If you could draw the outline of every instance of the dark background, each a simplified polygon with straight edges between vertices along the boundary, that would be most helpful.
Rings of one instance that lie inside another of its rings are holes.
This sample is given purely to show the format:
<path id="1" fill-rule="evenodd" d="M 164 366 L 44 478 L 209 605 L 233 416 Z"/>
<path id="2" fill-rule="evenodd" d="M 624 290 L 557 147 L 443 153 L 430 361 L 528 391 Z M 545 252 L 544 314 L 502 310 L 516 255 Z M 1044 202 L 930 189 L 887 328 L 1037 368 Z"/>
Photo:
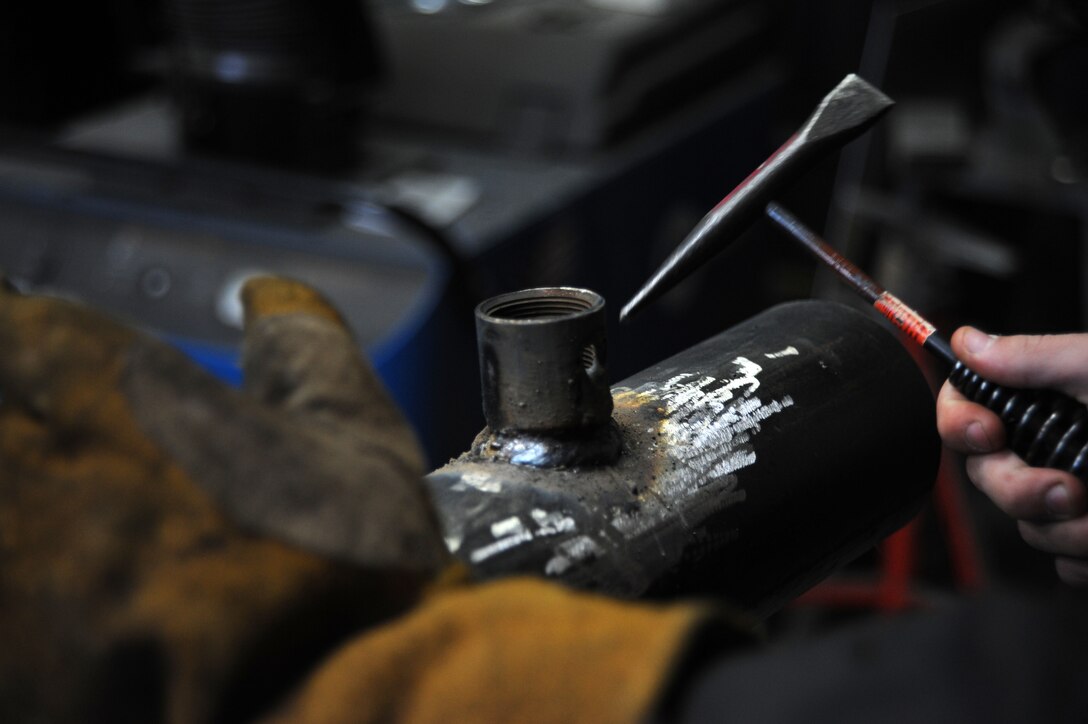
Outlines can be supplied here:
<path id="1" fill-rule="evenodd" d="M 486 296 L 531 286 L 582 285 L 604 293 L 611 310 L 609 368 L 614 381 L 779 302 L 812 295 L 856 302 L 761 222 L 726 252 L 623 328 L 615 314 L 700 217 L 795 130 L 821 98 L 848 72 L 857 72 L 898 101 L 895 109 L 876 129 L 812 171 L 778 199 L 943 329 L 970 322 L 995 333 L 1083 330 L 1088 301 L 1084 177 L 1088 155 L 1088 61 L 1084 2 L 837 2 L 710 0 L 654 3 L 529 0 L 304 3 L 113 0 L 57 10 L 43 3 L 7 3 L 0 15 L 0 264 L 19 286 L 78 297 L 175 341 L 228 380 L 237 381 L 231 291 L 248 272 L 271 271 L 299 276 L 324 290 L 344 311 L 376 366 L 419 431 L 435 465 L 465 449 L 480 426 L 471 308 Z M 951 524 L 940 504 L 920 517 L 913 584 L 922 596 L 1003 583 L 1045 588 L 1055 584 L 1049 560 L 1020 543 L 1013 526 L 965 483 L 954 459 L 947 473 L 967 507 Z M 948 540 L 959 535 L 976 544 L 970 576 L 954 564 Z M 846 574 L 879 576 L 882 557 L 874 552 Z"/>

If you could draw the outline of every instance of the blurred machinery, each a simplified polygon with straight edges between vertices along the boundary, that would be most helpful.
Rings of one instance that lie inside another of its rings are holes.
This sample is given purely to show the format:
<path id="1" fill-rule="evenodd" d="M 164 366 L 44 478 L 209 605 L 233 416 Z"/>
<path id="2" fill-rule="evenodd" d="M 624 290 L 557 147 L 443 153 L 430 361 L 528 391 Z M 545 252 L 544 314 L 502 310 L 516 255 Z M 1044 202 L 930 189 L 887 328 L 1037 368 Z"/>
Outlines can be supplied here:
<path id="1" fill-rule="evenodd" d="M 455 423 L 431 402 L 444 398 L 432 369 L 452 326 L 443 303 L 449 296 L 450 267 L 403 218 L 327 183 L 249 173 L 248 169 L 214 164 L 162 164 L 55 149 L 7 149 L 0 160 L 0 265 L 18 284 L 40 291 L 74 296 L 169 338 L 225 380 L 240 382 L 237 360 L 243 318 L 238 292 L 247 277 L 263 272 L 297 277 L 321 289 L 346 313 L 351 327 L 429 446 L 443 444 L 442 432 Z"/>
<path id="2" fill-rule="evenodd" d="M 970 323 L 995 333 L 1047 333 L 1083 330 L 1088 320 L 1088 100 L 1081 82 L 1088 70 L 1088 5 L 1077 0 L 1066 2 L 874 2 L 857 71 L 897 100 L 897 107 L 884 124 L 843 152 L 824 236 L 849 255 L 869 267 L 884 285 L 901 290 L 909 301 L 923 309 L 940 328 Z M 1013 523 L 963 480 L 972 514 L 966 524 L 976 530 L 985 570 L 996 580 L 1048 584 L 1054 579 L 1050 558 L 1024 545 Z M 816 296 L 854 303 L 830 274 L 819 273 L 815 285 Z M 959 575 L 924 547 L 917 565 L 937 577 Z M 969 533 L 945 521 L 943 537 L 955 539 Z M 961 474 L 958 465 L 948 465 L 947 474 Z M 922 519 L 923 532 L 934 522 Z"/>
<path id="3" fill-rule="evenodd" d="M 857 306 L 852 295 L 808 262 L 764 225 L 623 327 L 606 318 L 610 381 L 625 380 L 617 414 L 629 469 L 607 463 L 579 479 L 590 495 L 572 494 L 566 470 L 525 471 L 477 444 L 455 461 L 482 426 L 471 308 L 482 299 L 516 289 L 574 285 L 598 290 L 617 310 L 718 199 L 749 174 L 844 73 L 856 72 L 898 101 L 887 121 L 784 192 L 780 200 L 881 281 L 948 330 L 967 321 L 997 333 L 1082 330 L 1088 320 L 1088 120 L 1085 0 L 853 0 L 831 5 L 787 0 L 349 0 L 316 4 L 283 0 L 115 0 L 68 9 L 63 23 L 47 5 L 9 4 L 0 14 L 0 266 L 25 286 L 79 297 L 168 337 L 223 377 L 237 381 L 238 285 L 253 272 L 295 275 L 325 291 L 340 308 L 423 439 L 435 471 L 427 480 L 442 510 L 451 548 L 486 576 L 528 569 L 620 595 L 723 592 L 764 614 L 892 528 L 917 501 L 919 477 L 881 464 L 900 458 L 875 421 L 888 414 L 876 380 L 864 376 L 852 419 L 822 385 L 823 363 L 858 341 L 833 336 L 838 324 L 864 329 L 861 317 L 826 321 L 830 336 L 800 359 L 761 357 L 769 387 L 814 405 L 777 410 L 749 451 L 761 459 L 735 480 L 733 469 L 684 499 L 691 521 L 660 515 L 661 485 L 686 481 L 675 457 L 693 445 L 684 437 L 664 446 L 641 431 L 669 429 L 668 404 L 650 405 L 679 373 L 706 373 L 728 388 L 733 357 L 722 358 L 722 345 L 773 355 L 806 325 L 798 310 L 770 312 L 695 349 L 679 352 L 785 300 L 811 295 Z M 840 582 L 886 573 L 861 604 L 893 610 L 911 605 L 918 576 L 967 589 L 989 578 L 1051 585 L 1052 560 L 1024 545 L 1010 521 L 973 490 L 946 456 L 932 506 L 874 556 L 863 556 Z M 825 484 L 848 498 L 882 491 L 869 482 L 899 478 L 901 498 L 871 528 L 831 542 L 819 525 L 855 511 L 812 493 Z M 841 605 L 846 588 L 818 591 L 778 620 L 783 628 L 805 628 L 815 604 Z M 775 480 L 816 458 L 823 478 L 798 485 L 793 508 Z M 911 411 L 917 440 L 930 410 L 913 395 Z M 899 354 L 877 345 L 848 362 Z M 808 558 L 801 572 L 776 559 L 778 553 Z M 704 574 L 725 561 L 734 580 Z M 782 345 L 756 346 L 748 331 Z M 818 382 L 797 389 L 793 375 Z M 818 518 L 804 506 L 828 505 Z"/>
<path id="4" fill-rule="evenodd" d="M 609 298 L 622 299 L 660 260 L 732 177 L 742 176 L 762 157 L 786 75 L 771 28 L 778 2 L 590 0 L 411 1 L 309 5 L 285 0 L 218 3 L 172 0 L 155 9 L 122 2 L 105 7 L 92 26 L 112 49 L 110 64 L 85 64 L 106 92 L 58 105 L 46 94 L 8 94 L 0 108 L 6 127 L 0 148 L 0 264 L 27 285 L 76 295 L 175 339 L 229 377 L 237 333 L 238 280 L 258 270 L 292 274 L 325 289 L 344 311 L 423 437 L 434 463 L 463 448 L 469 434 L 480 427 L 471 336 L 471 304 L 492 293 L 550 284 L 589 284 Z M 753 277 L 728 290 L 703 279 L 669 298 L 627 335 L 612 335 L 618 375 L 630 373 L 770 304 Z M 9 10 L 8 34 L 40 37 L 38 45 L 19 43 L 0 71 L 10 88 L 73 87 L 84 65 L 57 61 L 70 47 L 67 33 L 53 33 L 45 10 Z"/>
<path id="5" fill-rule="evenodd" d="M 914 301 L 944 319 L 977 324 L 995 332 L 1058 332 L 1082 328 L 1088 315 L 1088 200 L 1084 184 L 1088 154 L 1088 102 L 1080 80 L 1088 70 L 1085 3 L 965 2 L 882 2 L 875 5 L 859 70 L 900 102 L 886 126 L 843 156 L 827 235 L 848 250 L 865 254 L 882 269 L 886 281 L 914 291 Z"/>
<path id="6" fill-rule="evenodd" d="M 246 274 L 264 270 L 292 273 L 324 288 L 343 309 L 439 464 L 484 423 L 478 408 L 470 325 L 473 302 L 512 289 L 557 285 L 590 286 L 615 303 L 628 298 L 710 206 L 760 162 L 836 80 L 855 70 L 899 101 L 887 124 L 808 176 L 780 200 L 813 221 L 834 196 L 826 237 L 942 325 L 969 320 L 994 330 L 1046 331 L 1082 326 L 1086 307 L 1084 167 L 1088 112 L 1078 84 L 1085 71 L 1084 2 L 895 1 L 842 3 L 833 10 L 789 0 L 384 0 L 326 3 L 319 10 L 291 0 L 116 2 L 74 10 L 61 24 L 44 8 L 23 4 L 0 10 L 0 120 L 0 263 L 27 284 L 80 296 L 179 340 L 228 375 L 237 332 L 230 292 Z M 812 267 L 757 227 L 750 240 L 663 298 L 629 327 L 608 326 L 615 380 L 785 299 L 808 296 Z M 829 278 L 817 277 L 817 296 L 848 300 Z"/>

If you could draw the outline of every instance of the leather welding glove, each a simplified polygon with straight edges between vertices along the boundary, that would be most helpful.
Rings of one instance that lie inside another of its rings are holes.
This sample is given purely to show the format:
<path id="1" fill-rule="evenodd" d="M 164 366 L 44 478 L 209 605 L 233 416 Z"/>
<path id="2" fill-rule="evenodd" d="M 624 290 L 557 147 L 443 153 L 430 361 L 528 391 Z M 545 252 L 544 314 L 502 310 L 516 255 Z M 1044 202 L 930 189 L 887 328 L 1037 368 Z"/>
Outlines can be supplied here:
<path id="1" fill-rule="evenodd" d="M 750 622 L 728 617 L 720 609 L 692 604 L 657 605 L 628 602 L 582 593 L 539 579 L 514 578 L 473 586 L 438 586 L 418 607 L 396 620 L 353 638 L 324 662 L 296 694 L 265 720 L 265 724 L 325 724 L 486 722 L 615 724 L 670 720 L 706 656 L 733 650 L 752 642 Z"/>
<path id="2" fill-rule="evenodd" d="M 267 708 L 345 636 L 397 614 L 415 602 L 423 585 L 447 563 L 447 555 L 421 481 L 424 462 L 412 433 L 359 355 L 339 315 L 311 290 L 293 282 L 264 278 L 246 286 L 245 392 L 225 388 L 171 348 L 72 303 L 0 290 L 0 721 L 184 722 L 245 721 Z"/>

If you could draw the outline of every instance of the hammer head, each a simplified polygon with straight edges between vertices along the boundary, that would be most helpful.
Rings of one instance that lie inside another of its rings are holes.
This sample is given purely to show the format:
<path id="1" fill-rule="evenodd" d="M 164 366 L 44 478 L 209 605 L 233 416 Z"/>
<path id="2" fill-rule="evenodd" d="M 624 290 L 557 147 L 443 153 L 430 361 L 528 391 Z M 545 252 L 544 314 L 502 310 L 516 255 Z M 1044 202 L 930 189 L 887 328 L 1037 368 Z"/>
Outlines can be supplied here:
<path id="1" fill-rule="evenodd" d="M 855 74 L 849 74 L 823 99 L 801 128 L 798 134 L 804 134 L 809 142 L 837 142 L 841 145 L 863 133 L 886 113 L 894 103 L 888 96 Z"/>
<path id="2" fill-rule="evenodd" d="M 669 289 L 731 243 L 758 218 L 773 196 L 829 153 L 866 131 L 894 104 L 892 100 L 857 75 L 850 74 L 826 95 L 799 130 L 756 170 L 708 213 L 621 311 L 620 320 L 624 320 Z"/>

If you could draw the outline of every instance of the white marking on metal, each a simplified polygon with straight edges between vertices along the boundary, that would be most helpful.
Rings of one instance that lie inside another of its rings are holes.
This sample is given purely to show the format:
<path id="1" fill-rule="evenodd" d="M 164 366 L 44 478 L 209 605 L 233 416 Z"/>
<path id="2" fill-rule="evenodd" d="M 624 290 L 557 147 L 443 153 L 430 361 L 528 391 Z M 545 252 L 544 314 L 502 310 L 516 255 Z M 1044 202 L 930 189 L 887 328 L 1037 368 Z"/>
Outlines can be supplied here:
<path id="1" fill-rule="evenodd" d="M 576 527 L 573 519 L 558 512 L 548 512 L 538 509 L 533 509 L 531 515 L 539 527 L 534 536 L 540 537 L 573 531 Z"/>
<path id="2" fill-rule="evenodd" d="M 524 525 L 518 516 L 515 516 L 493 523 L 490 528 L 493 537 L 499 538 L 511 535 L 519 535 L 527 532 Z"/>
<path id="3" fill-rule="evenodd" d="M 568 555 L 574 560 L 583 560 L 591 555 L 595 555 L 600 552 L 600 548 L 592 538 L 583 535 L 563 542 L 556 548 Z"/>
<path id="4" fill-rule="evenodd" d="M 498 540 L 493 543 L 473 551 L 470 557 L 471 563 L 479 563 L 497 554 L 529 541 L 533 538 L 532 533 L 524 529 L 522 532 Z"/>
<path id="5" fill-rule="evenodd" d="M 493 494 L 500 493 L 503 489 L 500 481 L 496 480 L 494 476 L 482 473 L 470 472 L 466 472 L 461 474 L 459 481 L 451 487 L 452 490 L 460 492 L 470 488 L 481 492 Z"/>
<path id="6" fill-rule="evenodd" d="M 530 530 L 518 516 L 509 517 L 491 524 L 490 531 L 495 541 L 472 552 L 470 559 L 473 563 L 477 563 L 534 539 L 573 532 L 577 529 L 574 519 L 559 512 L 551 512 L 540 509 L 532 509 L 529 514 L 536 526 L 536 530 Z"/>
<path id="7" fill-rule="evenodd" d="M 764 356 L 769 359 L 777 359 L 788 356 L 798 355 L 800 354 L 796 347 L 791 345 L 780 351 L 771 353 L 765 353 Z"/>
<path id="8" fill-rule="evenodd" d="M 594 540 L 587 536 L 583 535 L 562 542 L 554 548 L 555 555 L 545 564 L 545 575 L 560 575 L 568 569 L 573 564 L 600 553 L 600 548 Z"/>
<path id="9" fill-rule="evenodd" d="M 756 455 L 754 451 L 742 449 L 718 461 L 707 475 L 709 479 L 719 478 L 754 464 L 756 460 Z"/>
<path id="10" fill-rule="evenodd" d="M 547 561 L 544 573 L 549 576 L 557 576 L 562 574 L 570 567 L 571 563 L 569 559 L 561 555 L 556 555 Z"/>
<path id="11" fill-rule="evenodd" d="M 693 376 L 693 373 L 686 372 L 675 376 L 666 381 L 662 388 L 667 389 L 674 387 L 678 382 Z"/>
<path id="12" fill-rule="evenodd" d="M 744 501 L 747 492 L 738 489 L 737 473 L 758 462 L 751 440 L 761 431 L 764 421 L 796 404 L 790 395 L 767 402 L 754 395 L 760 386 L 759 376 L 764 368 L 746 357 L 738 357 L 732 361 L 736 369 L 731 377 L 719 379 L 712 376 L 681 373 L 670 378 L 659 388 L 648 386 L 635 391 L 652 395 L 661 400 L 663 417 L 659 429 L 668 460 L 673 463 L 671 472 L 658 478 L 660 496 L 645 497 L 640 513 L 632 514 L 617 510 L 613 512 L 612 525 L 627 535 L 635 535 L 652 529 L 671 513 L 665 501 L 701 496 L 718 508 Z M 765 357 L 773 358 L 800 353 L 792 346 Z"/>

